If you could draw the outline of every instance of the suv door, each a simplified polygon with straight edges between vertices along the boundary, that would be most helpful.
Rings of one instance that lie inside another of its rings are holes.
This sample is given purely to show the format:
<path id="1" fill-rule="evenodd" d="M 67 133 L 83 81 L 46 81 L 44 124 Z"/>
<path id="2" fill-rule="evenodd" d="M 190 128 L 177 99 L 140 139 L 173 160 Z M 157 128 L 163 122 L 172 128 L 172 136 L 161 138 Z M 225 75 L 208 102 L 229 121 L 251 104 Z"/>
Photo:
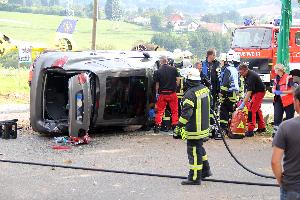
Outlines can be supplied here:
<path id="1" fill-rule="evenodd" d="M 69 81 L 69 128 L 68 126 L 69 131 L 69 135 L 73 137 L 81 137 L 85 135 L 89 129 L 91 116 L 92 102 L 91 92 L 90 79 L 89 75 L 86 73 L 82 73 L 77 75 L 70 78 Z"/>

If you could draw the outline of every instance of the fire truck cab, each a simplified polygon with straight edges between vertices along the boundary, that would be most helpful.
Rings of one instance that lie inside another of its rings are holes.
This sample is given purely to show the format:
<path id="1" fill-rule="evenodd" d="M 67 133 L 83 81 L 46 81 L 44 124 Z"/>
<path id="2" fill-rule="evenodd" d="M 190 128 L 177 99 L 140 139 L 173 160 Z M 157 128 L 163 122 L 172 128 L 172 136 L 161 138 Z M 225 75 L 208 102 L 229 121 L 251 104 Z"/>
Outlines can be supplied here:
<path id="1" fill-rule="evenodd" d="M 279 26 L 275 26 L 272 24 L 268 24 L 264 25 L 258 25 L 244 26 L 236 28 L 233 33 L 233 37 L 231 47 L 235 52 L 239 53 L 241 58 L 241 62 L 249 65 L 249 68 L 253 70 L 258 73 L 263 81 L 269 90 L 275 77 L 274 66 L 276 64 L 277 54 L 277 38 L 280 28 Z M 290 31 L 289 43 L 290 51 L 290 70 L 295 69 L 300 69 L 300 26 L 291 26 Z"/>

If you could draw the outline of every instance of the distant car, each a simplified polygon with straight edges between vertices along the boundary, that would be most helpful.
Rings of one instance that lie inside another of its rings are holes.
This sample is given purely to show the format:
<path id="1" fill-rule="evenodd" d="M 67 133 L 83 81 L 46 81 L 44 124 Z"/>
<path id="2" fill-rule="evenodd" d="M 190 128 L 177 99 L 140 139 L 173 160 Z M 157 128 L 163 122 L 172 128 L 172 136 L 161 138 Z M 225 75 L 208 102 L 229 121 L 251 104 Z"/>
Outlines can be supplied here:
<path id="1" fill-rule="evenodd" d="M 166 51 L 156 52 L 118 51 L 97 51 L 95 52 L 48 52 L 40 55 L 34 64 L 30 95 L 30 120 L 33 130 L 43 133 L 67 133 L 71 136 L 78 137 L 85 135 L 88 130 L 103 126 L 115 126 L 142 125 L 146 124 L 148 111 L 153 103 L 155 94 L 153 79 L 153 73 L 157 68 L 157 64 L 160 56 L 165 55 L 171 57 L 171 53 Z"/>

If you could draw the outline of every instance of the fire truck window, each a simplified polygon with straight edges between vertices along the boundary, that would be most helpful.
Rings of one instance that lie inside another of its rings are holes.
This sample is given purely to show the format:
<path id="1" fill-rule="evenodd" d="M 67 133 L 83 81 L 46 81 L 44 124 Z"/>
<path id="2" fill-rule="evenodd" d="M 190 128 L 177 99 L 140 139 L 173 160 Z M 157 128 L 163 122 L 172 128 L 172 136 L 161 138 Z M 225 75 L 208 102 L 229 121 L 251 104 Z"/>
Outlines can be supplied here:
<path id="1" fill-rule="evenodd" d="M 295 41 L 296 45 L 300 46 L 300 32 L 297 32 L 295 35 Z"/>
<path id="2" fill-rule="evenodd" d="M 271 46 L 272 30 L 268 28 L 249 27 L 247 28 L 242 28 L 236 29 L 234 35 L 232 44 L 232 48 L 268 48 Z"/>
<path id="3" fill-rule="evenodd" d="M 145 115 L 146 102 L 146 94 L 147 82 L 145 77 L 132 76 L 130 77 L 108 77 L 106 80 L 106 96 L 104 114 L 103 118 L 108 120 L 111 119 L 120 119 L 140 117 Z"/>

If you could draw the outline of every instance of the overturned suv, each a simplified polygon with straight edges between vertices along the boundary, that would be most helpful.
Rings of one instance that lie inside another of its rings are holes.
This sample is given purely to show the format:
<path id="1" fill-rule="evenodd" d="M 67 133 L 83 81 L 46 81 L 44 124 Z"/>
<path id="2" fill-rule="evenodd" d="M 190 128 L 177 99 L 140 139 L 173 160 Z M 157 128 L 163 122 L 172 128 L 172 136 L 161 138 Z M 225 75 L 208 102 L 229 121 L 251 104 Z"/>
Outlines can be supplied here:
<path id="1" fill-rule="evenodd" d="M 30 121 L 33 129 L 38 132 L 45 133 L 67 133 L 71 136 L 76 137 L 84 136 L 90 129 L 94 129 L 104 126 L 113 126 L 144 125 L 147 120 L 148 111 L 154 100 L 154 96 L 153 72 L 157 69 L 159 56 L 164 55 L 170 57 L 170 52 L 147 52 L 147 53 L 132 51 L 97 51 L 95 52 L 47 52 L 39 57 L 34 64 L 33 78 L 31 83 L 30 100 Z"/>

